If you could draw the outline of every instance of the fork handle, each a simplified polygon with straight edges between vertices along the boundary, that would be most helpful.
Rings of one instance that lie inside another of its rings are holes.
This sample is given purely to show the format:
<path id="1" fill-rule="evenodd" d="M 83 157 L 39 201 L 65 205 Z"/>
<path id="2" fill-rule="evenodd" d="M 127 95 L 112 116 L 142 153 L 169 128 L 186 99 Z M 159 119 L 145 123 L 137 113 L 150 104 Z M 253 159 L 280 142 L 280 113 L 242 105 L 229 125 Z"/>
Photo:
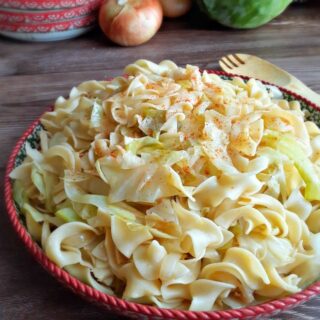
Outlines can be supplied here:
<path id="1" fill-rule="evenodd" d="M 308 87 L 302 82 L 299 80 L 295 78 L 293 78 L 289 84 L 284 87 L 292 91 L 296 92 L 302 96 L 306 98 L 320 107 L 320 95 Z"/>

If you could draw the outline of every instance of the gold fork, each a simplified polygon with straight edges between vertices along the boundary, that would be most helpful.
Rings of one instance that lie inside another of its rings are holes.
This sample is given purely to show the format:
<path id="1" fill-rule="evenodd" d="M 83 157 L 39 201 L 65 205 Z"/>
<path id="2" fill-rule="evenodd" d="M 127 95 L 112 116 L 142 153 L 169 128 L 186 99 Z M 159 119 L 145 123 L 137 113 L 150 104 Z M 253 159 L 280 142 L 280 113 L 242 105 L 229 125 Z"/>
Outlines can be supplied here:
<path id="1" fill-rule="evenodd" d="M 219 61 L 220 66 L 225 72 L 246 76 L 255 78 L 269 82 L 285 88 L 295 92 L 306 98 L 320 107 L 320 95 L 309 88 L 302 82 L 286 71 L 267 61 L 252 55 L 237 53 L 239 54 L 232 54 L 222 57 Z"/>

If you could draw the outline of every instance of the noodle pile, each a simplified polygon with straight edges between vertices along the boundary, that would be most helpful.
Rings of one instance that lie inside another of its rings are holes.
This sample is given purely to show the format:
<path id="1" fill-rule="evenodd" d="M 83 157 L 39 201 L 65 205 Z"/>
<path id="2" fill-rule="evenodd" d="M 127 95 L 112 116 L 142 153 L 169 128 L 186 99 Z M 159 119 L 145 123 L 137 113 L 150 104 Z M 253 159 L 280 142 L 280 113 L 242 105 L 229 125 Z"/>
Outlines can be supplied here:
<path id="1" fill-rule="evenodd" d="M 10 174 L 14 180 L 14 199 L 25 217 L 28 231 L 41 245 L 47 256 L 54 262 L 82 281 L 103 292 L 116 295 L 128 300 L 169 308 L 197 310 L 213 310 L 241 307 L 296 292 L 318 277 L 320 260 L 320 186 L 319 182 L 320 144 L 320 132 L 315 124 L 305 121 L 299 103 L 285 101 L 280 91 L 252 79 L 246 82 L 239 78 L 225 80 L 214 74 L 200 73 L 196 66 L 177 67 L 172 61 L 164 61 L 159 64 L 144 60 L 139 60 L 125 68 L 126 77 L 119 77 L 109 81 L 90 81 L 73 88 L 68 99 L 58 97 L 53 111 L 45 113 L 41 120 L 44 129 L 40 134 L 40 146 L 38 150 L 26 145 L 26 159 Z"/>

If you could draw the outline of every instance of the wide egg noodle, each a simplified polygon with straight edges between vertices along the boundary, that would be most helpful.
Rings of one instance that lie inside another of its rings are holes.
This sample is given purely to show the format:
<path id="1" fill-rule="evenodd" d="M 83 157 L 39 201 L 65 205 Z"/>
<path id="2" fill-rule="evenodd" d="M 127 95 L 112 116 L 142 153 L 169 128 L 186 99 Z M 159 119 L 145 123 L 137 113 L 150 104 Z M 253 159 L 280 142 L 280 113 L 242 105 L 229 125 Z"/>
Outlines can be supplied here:
<path id="1" fill-rule="evenodd" d="M 125 76 L 106 81 L 87 81 L 72 89 L 68 98 L 58 97 L 53 110 L 44 114 L 40 121 L 44 128 L 39 134 L 39 149 L 25 144 L 26 159 L 11 172 L 15 203 L 25 217 L 28 232 L 53 262 L 83 282 L 102 292 L 140 303 L 151 304 L 159 307 L 198 311 L 237 308 L 297 292 L 318 278 L 320 263 L 320 171 L 319 167 L 320 129 L 313 123 L 305 120 L 299 101 L 285 101 L 280 90 L 253 79 L 246 81 L 238 77 L 228 80 L 190 65 L 183 68 L 168 60 L 157 63 L 141 59 L 127 66 L 124 71 Z"/>

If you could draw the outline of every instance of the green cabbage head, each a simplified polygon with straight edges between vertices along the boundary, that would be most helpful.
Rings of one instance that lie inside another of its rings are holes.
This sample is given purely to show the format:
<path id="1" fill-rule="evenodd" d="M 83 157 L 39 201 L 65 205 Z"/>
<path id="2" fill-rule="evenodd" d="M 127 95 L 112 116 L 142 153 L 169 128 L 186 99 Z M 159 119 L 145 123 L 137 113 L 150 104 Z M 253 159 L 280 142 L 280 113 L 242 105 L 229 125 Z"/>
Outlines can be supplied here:
<path id="1" fill-rule="evenodd" d="M 230 27 L 244 29 L 255 28 L 267 23 L 283 12 L 292 1 L 293 0 L 197 0 L 200 7 L 209 17 L 217 21 L 221 24 Z"/>

